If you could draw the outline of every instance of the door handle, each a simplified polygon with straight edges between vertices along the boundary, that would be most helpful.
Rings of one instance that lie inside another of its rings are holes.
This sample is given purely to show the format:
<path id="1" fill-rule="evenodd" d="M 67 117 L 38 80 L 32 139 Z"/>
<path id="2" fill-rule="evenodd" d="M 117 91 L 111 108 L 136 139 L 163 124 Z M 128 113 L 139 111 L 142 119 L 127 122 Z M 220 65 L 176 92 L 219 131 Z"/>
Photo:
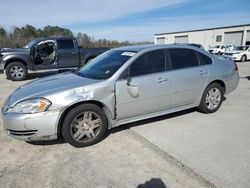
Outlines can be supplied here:
<path id="1" fill-rule="evenodd" d="M 158 83 L 160 83 L 168 81 L 168 79 L 166 78 L 160 78 L 162 77 L 158 78 Z"/>
<path id="2" fill-rule="evenodd" d="M 207 75 L 208 72 L 203 70 L 201 70 L 200 73 L 200 75 Z"/>
<path id="3" fill-rule="evenodd" d="M 78 53 L 76 52 L 72 52 L 72 55 L 76 55 Z"/>

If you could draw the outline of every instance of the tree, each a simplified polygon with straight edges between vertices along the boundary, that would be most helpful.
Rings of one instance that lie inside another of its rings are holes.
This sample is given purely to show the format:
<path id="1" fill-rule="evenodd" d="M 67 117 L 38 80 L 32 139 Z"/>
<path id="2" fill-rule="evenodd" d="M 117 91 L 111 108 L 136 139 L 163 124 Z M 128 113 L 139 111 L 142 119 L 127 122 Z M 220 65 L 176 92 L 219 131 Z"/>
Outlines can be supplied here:
<path id="1" fill-rule="evenodd" d="M 64 36 L 73 37 L 73 32 L 69 29 L 56 26 L 49 26 L 51 25 L 46 26 L 42 29 L 38 28 L 38 29 L 31 25 L 27 25 L 20 27 L 13 26 L 11 32 L 7 32 L 4 28 L 0 27 L 0 47 L 12 48 L 21 47 L 23 46 L 35 38 L 41 37 L 52 36 Z M 84 33 L 79 32 L 76 37 L 80 46 L 88 48 L 93 47 L 104 47 L 111 48 L 130 45 L 137 44 L 145 44 L 149 42 L 139 42 L 141 43 L 125 41 L 120 42 L 116 40 L 99 39 L 97 40 L 90 36 Z"/>

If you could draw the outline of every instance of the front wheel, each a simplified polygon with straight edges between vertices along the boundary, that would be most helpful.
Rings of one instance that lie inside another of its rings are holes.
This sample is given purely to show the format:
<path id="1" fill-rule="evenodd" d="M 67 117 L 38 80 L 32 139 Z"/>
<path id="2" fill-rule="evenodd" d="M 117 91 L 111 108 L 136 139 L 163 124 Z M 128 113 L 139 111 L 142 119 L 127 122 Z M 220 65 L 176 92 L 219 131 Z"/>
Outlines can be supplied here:
<path id="1" fill-rule="evenodd" d="M 13 81 L 20 81 L 26 79 L 27 75 L 27 70 L 26 66 L 22 63 L 18 62 L 13 62 L 9 64 L 8 64 L 6 68 L 6 73 L 7 79 L 9 79 Z"/>
<path id="2" fill-rule="evenodd" d="M 105 115 L 102 110 L 98 106 L 91 104 L 84 104 L 76 107 L 69 111 L 64 120 L 62 127 L 62 134 L 65 140 L 70 144 L 75 147 L 83 147 L 92 145 L 100 141 L 104 136 L 107 130 L 107 119 Z"/>
<path id="3" fill-rule="evenodd" d="M 208 85 L 204 92 L 199 106 L 198 107 L 198 111 L 202 112 L 203 113 L 212 113 L 217 111 L 220 107 L 222 103 L 224 96 L 224 90 L 222 86 L 217 83 L 210 83 L 212 84 Z"/>
<path id="4" fill-rule="evenodd" d="M 247 60 L 246 55 L 243 55 L 241 58 L 241 62 L 245 62 Z"/>

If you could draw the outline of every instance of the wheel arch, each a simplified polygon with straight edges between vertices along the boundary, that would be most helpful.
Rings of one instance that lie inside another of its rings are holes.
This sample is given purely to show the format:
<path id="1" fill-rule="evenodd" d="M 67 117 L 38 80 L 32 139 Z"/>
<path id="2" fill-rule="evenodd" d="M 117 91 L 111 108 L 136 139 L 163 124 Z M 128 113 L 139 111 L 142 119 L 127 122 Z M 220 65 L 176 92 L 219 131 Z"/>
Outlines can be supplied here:
<path id="1" fill-rule="evenodd" d="M 5 70 L 6 68 L 10 63 L 14 62 L 18 62 L 23 63 L 27 68 L 28 63 L 27 65 L 27 62 L 22 59 L 18 58 L 13 58 L 6 60 L 6 62 L 4 68 Z"/>
<path id="2" fill-rule="evenodd" d="M 104 104 L 102 102 L 94 100 L 90 100 L 88 101 L 83 101 L 75 103 L 69 106 L 64 110 L 59 119 L 57 127 L 57 135 L 60 136 L 61 136 L 62 133 L 61 132 L 63 122 L 65 118 L 69 111 L 78 106 L 84 104 L 93 104 L 97 106 L 102 109 L 107 119 L 108 123 L 108 129 L 112 128 L 111 124 L 111 120 L 110 122 L 112 116 L 111 113 L 110 109 Z"/>
<path id="3" fill-rule="evenodd" d="M 226 85 L 224 81 L 218 79 L 216 80 L 215 80 L 209 83 L 208 85 L 213 84 L 211 83 L 216 83 L 220 85 L 220 87 L 221 85 L 224 90 L 223 93 L 224 95 L 226 91 Z"/>

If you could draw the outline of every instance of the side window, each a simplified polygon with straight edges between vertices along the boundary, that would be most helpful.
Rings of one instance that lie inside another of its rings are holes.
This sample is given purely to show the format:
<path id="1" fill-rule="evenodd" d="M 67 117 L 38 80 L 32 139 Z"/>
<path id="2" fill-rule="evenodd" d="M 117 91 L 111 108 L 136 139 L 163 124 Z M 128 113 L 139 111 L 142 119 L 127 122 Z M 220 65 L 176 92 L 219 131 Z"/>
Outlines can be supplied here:
<path id="1" fill-rule="evenodd" d="M 171 49 L 170 48 L 169 53 L 171 60 L 172 64 L 172 68 L 175 69 L 187 68 L 190 67 L 199 66 L 199 63 L 198 58 L 196 54 L 193 50 L 187 49 L 175 48 L 177 49 Z"/>
<path id="2" fill-rule="evenodd" d="M 74 45 L 73 40 L 67 39 L 65 40 L 59 40 L 57 41 L 58 45 L 58 49 L 73 49 L 74 47 Z"/>
<path id="3" fill-rule="evenodd" d="M 134 61 L 130 67 L 130 76 L 132 77 L 149 74 L 166 71 L 165 70 L 165 55 L 164 50 L 157 50 L 149 52 L 145 54 L 144 54 Z"/>
<path id="4" fill-rule="evenodd" d="M 201 53 L 197 53 L 199 54 L 200 64 L 201 65 L 205 65 L 212 64 L 212 59 L 209 57 Z"/>

